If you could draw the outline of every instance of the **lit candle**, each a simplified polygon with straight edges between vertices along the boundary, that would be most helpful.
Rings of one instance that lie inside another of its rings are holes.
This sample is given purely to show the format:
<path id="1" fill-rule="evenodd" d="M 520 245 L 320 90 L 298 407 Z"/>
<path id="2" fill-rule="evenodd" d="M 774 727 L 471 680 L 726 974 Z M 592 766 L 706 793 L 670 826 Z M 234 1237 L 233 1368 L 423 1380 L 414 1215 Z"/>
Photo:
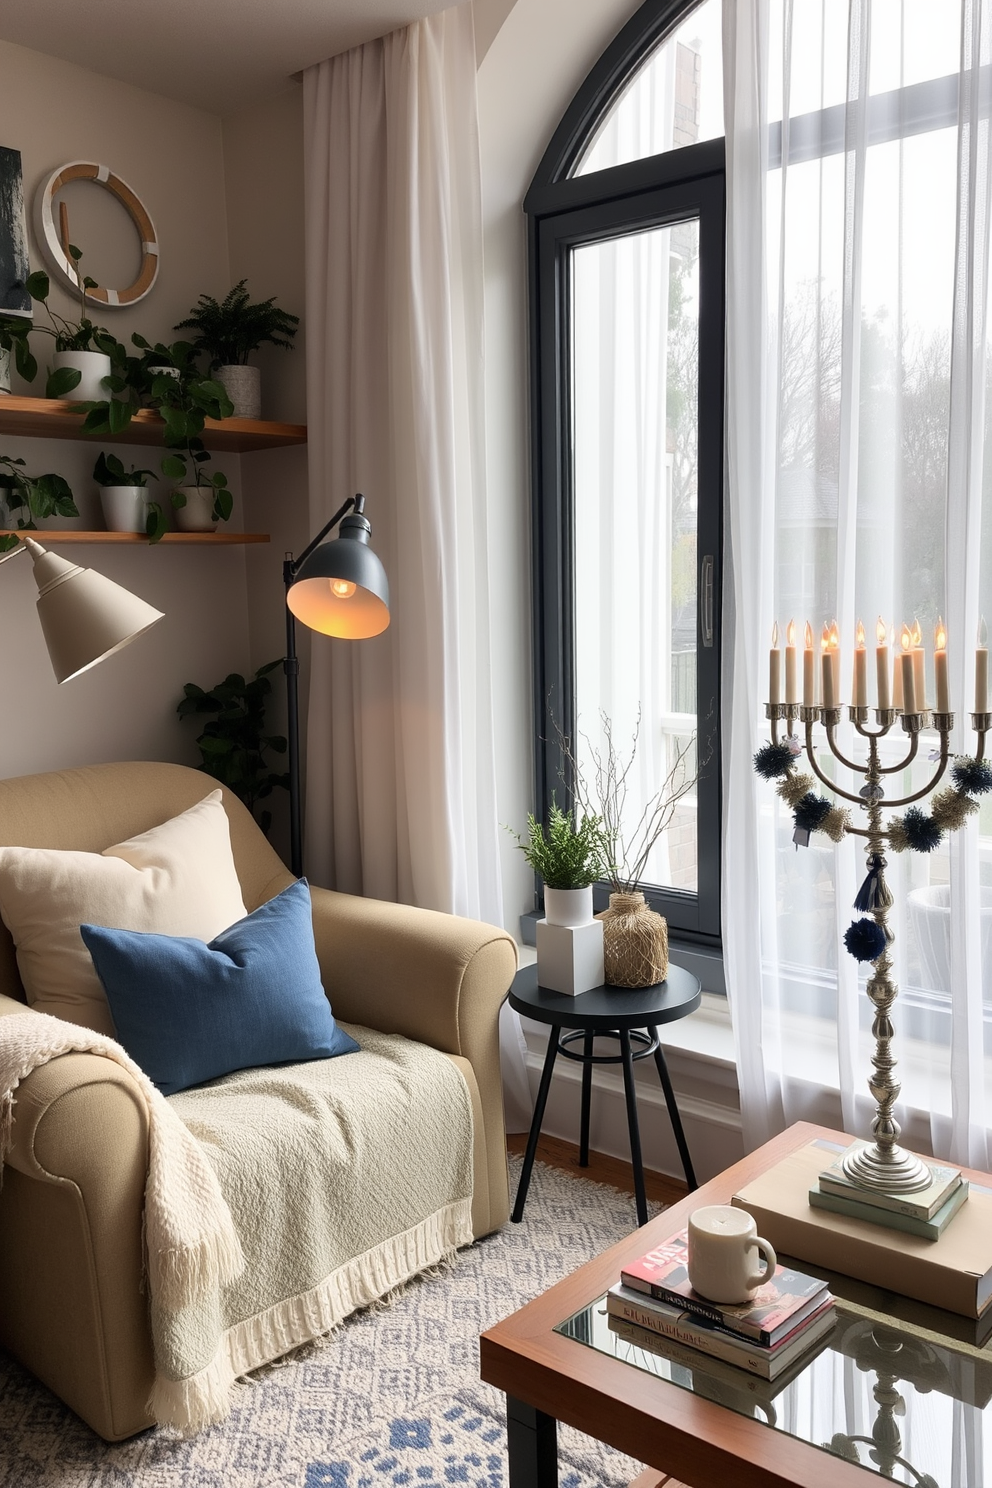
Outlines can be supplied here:
<path id="1" fill-rule="evenodd" d="M 855 708 L 867 708 L 866 636 L 863 624 L 859 619 L 856 630 L 856 643 L 854 657 L 853 702 Z"/>
<path id="2" fill-rule="evenodd" d="M 876 627 L 876 637 L 877 641 L 876 652 L 877 706 L 879 710 L 887 710 L 891 707 L 889 676 L 889 651 L 887 631 L 885 624 L 879 615 Z"/>
<path id="3" fill-rule="evenodd" d="M 821 639 L 821 669 L 822 691 L 822 705 L 824 709 L 832 709 L 836 707 L 835 673 L 833 663 L 830 633 L 828 626 L 824 624 Z"/>
<path id="4" fill-rule="evenodd" d="M 940 616 L 935 629 L 934 644 L 934 660 L 936 699 L 936 711 L 941 714 L 950 713 L 946 646 L 947 642 L 946 629 Z"/>
<path id="5" fill-rule="evenodd" d="M 835 702 L 834 706 L 839 706 L 840 690 L 840 663 L 839 630 L 836 619 L 831 622 L 828 633 L 828 645 L 833 675 L 833 687 Z"/>
<path id="6" fill-rule="evenodd" d="M 916 697 L 914 667 L 913 635 L 908 626 L 904 624 L 901 635 L 901 652 L 899 659 L 901 674 L 903 698 L 903 711 L 907 714 L 913 714 L 917 712 L 918 701 Z"/>
<path id="7" fill-rule="evenodd" d="M 893 673 L 892 706 L 896 711 L 903 711 L 903 693 L 902 678 L 901 655 L 894 649 L 893 660 Z M 890 634 L 890 646 L 894 647 L 894 626 Z"/>
<path id="8" fill-rule="evenodd" d="M 975 713 L 988 713 L 988 633 L 984 615 L 980 623 L 978 641 L 975 656 Z"/>
<path id="9" fill-rule="evenodd" d="M 925 663 L 925 654 L 922 644 L 922 632 L 919 621 L 915 618 L 912 634 L 912 654 L 914 674 L 915 711 L 923 711 L 927 710 Z"/>
<path id="10" fill-rule="evenodd" d="M 803 680 L 803 705 L 808 708 L 816 707 L 815 663 L 813 631 L 809 622 L 805 622 L 804 639 Z"/>
<path id="11" fill-rule="evenodd" d="M 781 654 L 778 643 L 779 639 L 777 620 L 773 625 L 771 644 L 769 655 L 769 682 L 768 703 L 775 705 L 780 702 L 780 670 Z"/>
<path id="12" fill-rule="evenodd" d="M 785 662 L 785 700 L 787 705 L 794 705 L 798 702 L 797 685 L 796 631 L 794 619 L 789 621 L 786 633 Z"/>

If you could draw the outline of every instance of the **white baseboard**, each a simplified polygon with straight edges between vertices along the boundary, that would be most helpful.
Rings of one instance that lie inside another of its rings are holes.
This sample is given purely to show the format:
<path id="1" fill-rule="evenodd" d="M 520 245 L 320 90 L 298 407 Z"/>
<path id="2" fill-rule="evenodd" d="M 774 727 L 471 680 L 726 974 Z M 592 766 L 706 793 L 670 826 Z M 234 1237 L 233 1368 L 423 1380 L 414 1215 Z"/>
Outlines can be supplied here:
<path id="1" fill-rule="evenodd" d="M 744 1156 L 740 1113 L 736 1093 L 736 1079 L 722 1079 L 711 1061 L 697 1062 L 686 1051 L 670 1051 L 667 1056 L 677 1101 L 697 1179 L 702 1183 Z M 646 1059 L 635 1065 L 639 1126 L 644 1166 L 682 1180 L 682 1168 L 654 1060 Z M 596 1151 L 629 1160 L 630 1152 L 623 1079 L 618 1067 L 596 1066 L 593 1072 L 589 1144 Z M 577 1144 L 579 1140 L 581 1065 L 558 1056 L 541 1131 Z M 527 1066 L 532 1095 L 536 1096 L 546 1049 L 546 1030 L 527 1025 Z"/>

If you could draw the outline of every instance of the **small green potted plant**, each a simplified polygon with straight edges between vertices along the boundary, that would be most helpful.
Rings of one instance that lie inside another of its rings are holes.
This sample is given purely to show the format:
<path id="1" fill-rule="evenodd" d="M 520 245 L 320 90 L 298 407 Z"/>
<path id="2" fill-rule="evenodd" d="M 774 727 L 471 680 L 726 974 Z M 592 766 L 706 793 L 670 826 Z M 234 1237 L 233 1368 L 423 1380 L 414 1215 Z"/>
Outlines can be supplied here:
<path id="1" fill-rule="evenodd" d="M 518 844 L 527 862 L 544 882 L 545 915 L 548 923 L 566 926 L 584 925 L 593 919 L 592 887 L 605 871 L 601 818 L 586 814 L 578 824 L 552 800 L 546 827 L 530 813 L 527 819 L 527 840 L 518 837 Z"/>
<path id="2" fill-rule="evenodd" d="M 193 343 L 197 350 L 206 352 L 210 359 L 210 369 L 229 392 L 236 417 L 258 419 L 261 412 L 260 381 L 259 369 L 248 365 L 248 356 L 266 343 L 291 350 L 300 318 L 276 307 L 274 297 L 252 304 L 246 282 L 243 278 L 222 300 L 202 294 L 186 319 L 175 326 L 177 330 L 194 330 L 199 333 Z"/>
<path id="3" fill-rule="evenodd" d="M 79 517 L 70 487 L 63 477 L 54 473 L 48 473 L 33 477 L 26 474 L 24 459 L 0 455 L 0 502 L 3 508 L 5 525 L 15 522 L 17 531 L 36 531 L 36 520 L 54 516 Z M 0 553 L 8 553 L 18 546 L 18 539 L 11 534 L 0 536 Z"/>
<path id="4" fill-rule="evenodd" d="M 134 467 L 126 468 L 117 455 L 100 452 L 94 467 L 93 476 L 100 488 L 101 504 L 107 531 L 145 533 L 147 524 L 147 503 L 146 488 L 148 480 L 154 479 L 154 471 Z"/>
<path id="5" fill-rule="evenodd" d="M 79 273 L 81 250 L 70 244 L 68 251 L 79 274 L 79 319 L 70 321 L 49 307 L 50 280 L 46 272 L 37 271 L 29 275 L 25 287 L 33 300 L 44 307 L 50 324 L 35 324 L 34 329 L 53 337 L 55 344 L 52 366 L 46 385 L 46 396 L 74 401 L 90 401 L 105 397 L 104 382 L 112 373 L 112 358 L 119 344 L 111 334 L 93 322 L 87 314 L 86 291 L 98 287 L 95 280 Z"/>

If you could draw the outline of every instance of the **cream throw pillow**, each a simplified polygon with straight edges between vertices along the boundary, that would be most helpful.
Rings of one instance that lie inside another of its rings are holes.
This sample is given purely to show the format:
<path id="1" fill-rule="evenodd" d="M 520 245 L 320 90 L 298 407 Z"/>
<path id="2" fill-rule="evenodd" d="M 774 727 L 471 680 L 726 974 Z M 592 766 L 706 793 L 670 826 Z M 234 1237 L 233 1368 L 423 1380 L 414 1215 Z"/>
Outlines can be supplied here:
<path id="1" fill-rule="evenodd" d="M 0 847 L 0 915 L 15 941 L 19 970 L 29 1004 L 38 1010 L 115 1038 L 115 1029 L 105 994 L 78 929 L 82 922 L 109 928 L 191 937 L 208 942 L 247 914 L 232 855 L 229 825 L 219 789 L 198 804 L 159 826 L 98 853 L 17 847 Z"/>

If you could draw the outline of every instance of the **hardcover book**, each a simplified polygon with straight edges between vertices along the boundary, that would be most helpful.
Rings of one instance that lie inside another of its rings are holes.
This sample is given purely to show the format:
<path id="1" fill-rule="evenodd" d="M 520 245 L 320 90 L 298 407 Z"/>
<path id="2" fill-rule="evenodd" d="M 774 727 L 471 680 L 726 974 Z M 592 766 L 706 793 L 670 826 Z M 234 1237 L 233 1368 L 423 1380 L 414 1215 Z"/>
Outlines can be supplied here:
<path id="1" fill-rule="evenodd" d="M 775 1348 L 762 1348 L 753 1342 L 730 1333 L 710 1320 L 697 1314 L 659 1304 L 649 1305 L 619 1284 L 607 1293 L 606 1303 L 608 1315 L 690 1347 L 768 1380 L 773 1380 L 831 1331 L 835 1322 L 833 1302 L 829 1297 L 807 1321 L 796 1328 Z"/>
<path id="2" fill-rule="evenodd" d="M 759 1288 L 751 1302 L 740 1304 L 720 1304 L 704 1298 L 694 1291 L 688 1280 L 687 1232 L 683 1229 L 654 1249 L 622 1269 L 621 1278 L 625 1285 L 684 1311 L 688 1310 L 710 1320 L 725 1329 L 757 1342 L 762 1347 L 772 1346 L 805 1316 L 830 1295 L 820 1279 L 781 1265 L 777 1266 L 774 1277 Z"/>
<path id="3" fill-rule="evenodd" d="M 820 1192 L 832 1192 L 864 1204 L 922 1220 L 930 1221 L 960 1186 L 967 1187 L 959 1170 L 927 1160 L 933 1174 L 933 1181 L 929 1187 L 915 1193 L 898 1196 L 861 1188 L 849 1179 L 843 1169 L 843 1161 L 850 1154 L 854 1154 L 869 1144 L 859 1140 L 838 1155 L 835 1161 L 818 1175 Z"/>
<path id="4" fill-rule="evenodd" d="M 633 1348 L 643 1351 L 647 1359 L 628 1358 L 624 1361 L 642 1368 L 651 1368 L 650 1360 L 658 1360 L 690 1373 L 692 1392 L 750 1415 L 754 1406 L 765 1407 L 800 1374 L 817 1351 L 813 1349 L 771 1381 L 704 1354 L 698 1350 L 611 1315 L 607 1319 L 609 1330 Z M 690 1383 L 673 1374 L 672 1378 L 682 1384 Z"/>
<path id="5" fill-rule="evenodd" d="M 964 1181 L 952 1189 L 948 1197 L 929 1220 L 898 1211 L 874 1206 L 871 1202 L 864 1202 L 862 1192 L 854 1187 L 843 1193 L 823 1189 L 823 1179 L 821 1175 L 819 1188 L 814 1187 L 809 1190 L 809 1201 L 811 1206 L 846 1215 L 874 1224 L 916 1235 L 935 1242 L 968 1197 L 968 1184 Z"/>

